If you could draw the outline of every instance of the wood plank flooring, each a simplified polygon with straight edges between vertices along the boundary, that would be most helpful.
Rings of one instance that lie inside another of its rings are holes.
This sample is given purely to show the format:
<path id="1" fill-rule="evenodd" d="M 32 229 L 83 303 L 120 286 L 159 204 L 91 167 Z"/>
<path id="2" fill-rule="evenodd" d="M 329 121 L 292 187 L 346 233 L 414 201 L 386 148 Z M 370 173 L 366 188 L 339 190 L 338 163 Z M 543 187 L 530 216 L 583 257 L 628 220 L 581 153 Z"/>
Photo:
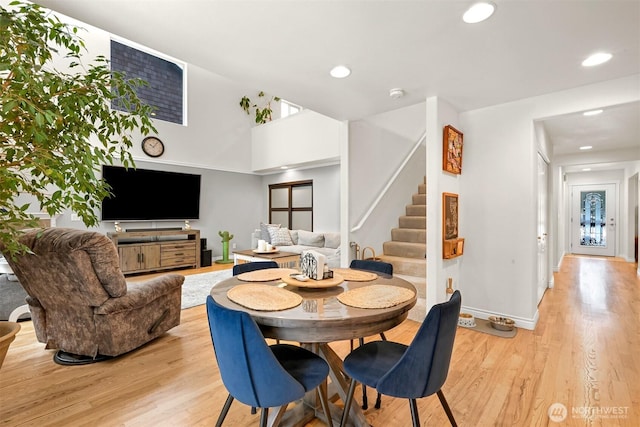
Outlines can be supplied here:
<path id="1" fill-rule="evenodd" d="M 514 339 L 504 339 L 461 328 L 458 329 L 450 373 L 443 390 L 460 426 L 640 426 L 640 281 L 636 274 L 636 265 L 616 259 L 567 256 L 555 278 L 555 288 L 548 290 L 540 306 L 540 321 L 535 331 L 519 330 Z M 218 373 L 210 340 L 204 305 L 182 311 L 182 324 L 155 341 L 129 354 L 111 361 L 87 366 L 65 367 L 53 364 L 52 353 L 36 341 L 31 322 L 22 322 L 22 329 L 10 349 L 0 374 L 0 426 L 213 426 L 227 394 Z M 403 400 L 383 397 L 382 409 L 368 409 L 365 414 L 371 424 L 379 427 L 411 425 L 408 404 Z M 447 419 L 436 397 L 432 396 L 418 401 L 421 420 L 424 426 L 447 426 Z M 258 415 L 251 415 L 248 407 L 236 402 L 232 406 L 224 426 L 258 426 Z M 419 324 L 408 320 L 386 334 L 389 339 L 409 343 Z M 549 419 L 548 409 L 555 402 L 567 407 L 567 418 L 556 424 Z M 348 354 L 348 341 L 332 344 L 340 356 Z M 318 419 L 307 426 L 318 427 L 325 425 Z M 369 390 L 370 403 L 375 399 L 375 391 Z"/>

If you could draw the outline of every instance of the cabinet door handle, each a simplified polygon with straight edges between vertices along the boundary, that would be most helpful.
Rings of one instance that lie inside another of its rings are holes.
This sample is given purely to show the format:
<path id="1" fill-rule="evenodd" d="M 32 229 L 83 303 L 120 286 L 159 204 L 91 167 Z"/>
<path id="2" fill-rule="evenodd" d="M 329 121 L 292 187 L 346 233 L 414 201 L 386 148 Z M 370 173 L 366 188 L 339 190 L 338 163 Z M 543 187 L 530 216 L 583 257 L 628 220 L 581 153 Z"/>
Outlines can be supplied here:
<path id="1" fill-rule="evenodd" d="M 177 256 L 181 256 L 184 254 L 182 253 L 176 253 L 173 255 Z"/>

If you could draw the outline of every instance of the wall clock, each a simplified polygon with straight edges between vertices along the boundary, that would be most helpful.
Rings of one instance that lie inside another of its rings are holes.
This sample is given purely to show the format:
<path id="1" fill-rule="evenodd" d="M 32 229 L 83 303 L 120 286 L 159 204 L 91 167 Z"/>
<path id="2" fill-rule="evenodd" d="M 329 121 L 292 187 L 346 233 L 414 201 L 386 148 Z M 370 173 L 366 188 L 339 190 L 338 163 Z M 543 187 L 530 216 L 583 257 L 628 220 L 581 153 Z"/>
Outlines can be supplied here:
<path id="1" fill-rule="evenodd" d="M 160 157 L 164 152 L 164 144 L 159 138 L 150 136 L 143 139 L 142 144 L 142 149 L 144 153 L 151 157 Z"/>

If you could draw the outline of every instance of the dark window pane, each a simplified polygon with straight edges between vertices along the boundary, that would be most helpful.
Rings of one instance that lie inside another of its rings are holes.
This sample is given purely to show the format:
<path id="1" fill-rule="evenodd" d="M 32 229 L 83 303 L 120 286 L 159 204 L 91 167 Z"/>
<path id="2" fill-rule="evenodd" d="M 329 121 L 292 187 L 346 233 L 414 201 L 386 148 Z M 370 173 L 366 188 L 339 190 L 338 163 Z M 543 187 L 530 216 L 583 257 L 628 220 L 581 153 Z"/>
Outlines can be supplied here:
<path id="1" fill-rule="evenodd" d="M 150 85 L 138 88 L 138 97 L 147 104 L 155 108 L 154 118 L 174 123 L 183 124 L 183 69 L 177 64 L 125 45 L 111 40 L 111 70 L 123 72 L 127 78 L 139 78 L 145 80 Z M 122 111 L 127 111 L 120 101 L 114 100 L 111 108 Z"/>

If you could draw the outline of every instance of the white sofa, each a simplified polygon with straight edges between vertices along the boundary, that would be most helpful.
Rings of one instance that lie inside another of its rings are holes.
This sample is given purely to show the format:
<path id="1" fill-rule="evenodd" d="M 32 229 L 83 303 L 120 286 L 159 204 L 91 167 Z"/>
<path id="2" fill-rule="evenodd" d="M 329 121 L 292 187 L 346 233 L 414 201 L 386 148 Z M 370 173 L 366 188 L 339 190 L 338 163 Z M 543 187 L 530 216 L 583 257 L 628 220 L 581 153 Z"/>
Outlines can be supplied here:
<path id="1" fill-rule="evenodd" d="M 256 249 L 258 240 L 265 240 L 283 251 L 300 254 L 304 251 L 309 250 L 314 250 L 326 256 L 328 267 L 333 268 L 340 267 L 340 233 L 336 232 L 312 232 L 304 230 L 290 230 L 281 227 L 277 224 L 266 224 L 262 223 L 259 229 L 255 230 L 252 237 L 252 248 Z"/>

